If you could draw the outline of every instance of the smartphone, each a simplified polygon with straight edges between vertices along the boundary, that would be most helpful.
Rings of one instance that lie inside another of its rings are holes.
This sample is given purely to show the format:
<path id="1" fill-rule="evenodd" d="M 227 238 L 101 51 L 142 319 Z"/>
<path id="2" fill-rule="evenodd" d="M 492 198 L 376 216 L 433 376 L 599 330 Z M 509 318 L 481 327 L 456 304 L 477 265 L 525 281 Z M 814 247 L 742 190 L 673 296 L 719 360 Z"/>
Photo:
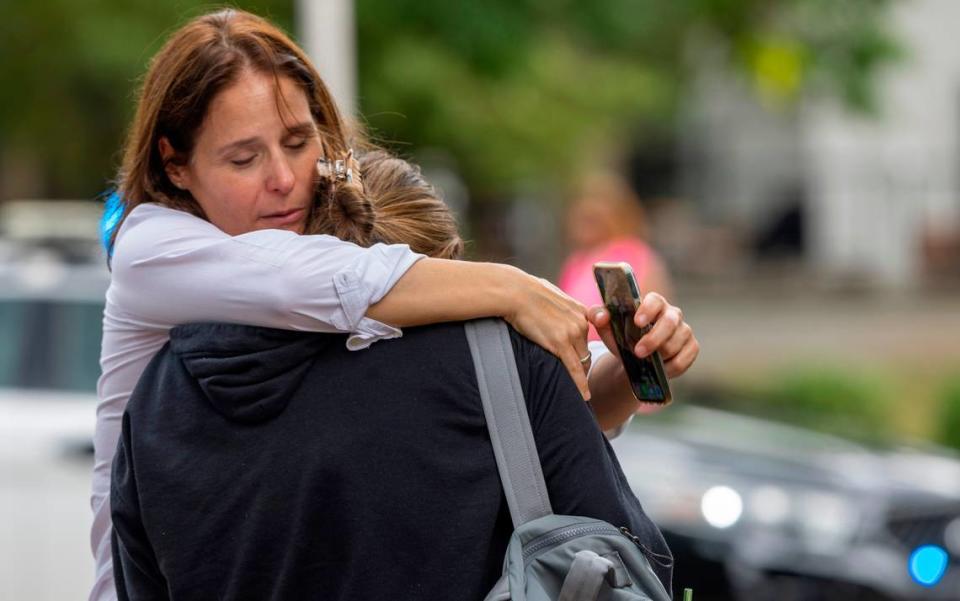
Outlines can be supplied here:
<path id="1" fill-rule="evenodd" d="M 641 402 L 665 405 L 673 401 L 660 354 L 656 352 L 642 359 L 636 357 L 633 350 L 640 338 L 650 330 L 653 324 L 640 328 L 634 323 L 634 316 L 641 301 L 641 295 L 629 263 L 594 263 L 594 273 L 603 302 L 610 314 L 612 331 L 627 375 L 634 395 Z"/>

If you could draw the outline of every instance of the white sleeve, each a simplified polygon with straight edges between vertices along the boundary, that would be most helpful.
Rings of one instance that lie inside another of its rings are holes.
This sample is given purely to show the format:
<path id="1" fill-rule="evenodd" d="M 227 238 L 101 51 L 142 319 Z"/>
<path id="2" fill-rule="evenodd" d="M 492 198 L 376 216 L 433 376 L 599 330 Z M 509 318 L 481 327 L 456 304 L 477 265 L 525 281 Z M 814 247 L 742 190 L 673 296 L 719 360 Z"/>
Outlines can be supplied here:
<path id="1" fill-rule="evenodd" d="M 361 348 L 380 338 L 398 336 L 400 331 L 364 316 L 370 305 L 380 301 L 412 264 L 422 257 L 403 245 L 378 244 L 366 249 L 330 236 L 316 235 L 306 236 L 280 230 L 262 230 L 231 237 L 211 224 L 186 213 L 154 205 L 140 205 L 129 215 L 118 236 L 112 261 L 113 277 L 108 302 L 123 311 L 119 318 L 141 328 L 164 330 L 183 323 L 217 320 L 285 329 L 352 333 L 350 348 Z"/>
<path id="2" fill-rule="evenodd" d="M 112 278 L 106 301 L 95 441 L 95 460 L 91 498 L 94 520 L 91 530 L 91 541 L 97 568 L 91 601 L 115 601 L 110 540 L 110 471 L 126 403 L 146 365 L 167 340 L 169 330 L 176 325 L 200 321 L 224 321 L 284 329 L 350 333 L 346 345 L 351 349 L 362 349 L 377 340 L 400 336 L 400 330 L 364 316 L 370 305 L 382 299 L 407 269 L 421 257 L 404 245 L 376 245 L 366 249 L 329 236 L 302 236 L 280 230 L 265 230 L 232 237 L 203 220 L 183 212 L 147 203 L 132 210 L 118 233 L 112 261 Z"/>
<path id="3" fill-rule="evenodd" d="M 601 357 L 611 354 L 604 343 L 600 341 L 593 340 L 588 342 L 588 349 L 592 356 L 590 372 Z M 627 428 L 633 420 L 633 413 L 623 423 L 613 428 L 604 431 L 604 435 L 610 440 L 619 437 Z"/>

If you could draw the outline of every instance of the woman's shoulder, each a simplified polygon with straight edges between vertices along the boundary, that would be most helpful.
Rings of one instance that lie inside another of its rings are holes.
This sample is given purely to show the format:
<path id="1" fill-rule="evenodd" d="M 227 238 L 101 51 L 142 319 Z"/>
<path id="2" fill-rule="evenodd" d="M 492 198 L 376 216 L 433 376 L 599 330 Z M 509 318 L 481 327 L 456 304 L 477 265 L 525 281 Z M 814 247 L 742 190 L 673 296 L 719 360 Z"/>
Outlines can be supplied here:
<path id="1" fill-rule="evenodd" d="M 133 208 L 122 224 L 117 236 L 118 242 L 136 232 L 170 232 L 181 231 L 210 234 L 223 233 L 209 222 L 187 212 L 154 203 L 142 203 Z"/>
<path id="2" fill-rule="evenodd" d="M 186 212 L 154 203 L 143 203 L 133 208 L 121 225 L 117 234 L 112 263 L 122 263 L 124 259 L 136 260 L 138 256 L 144 253 L 152 255 L 170 244 L 176 246 L 178 241 L 226 237 L 224 233 L 207 221 Z"/>
<path id="3" fill-rule="evenodd" d="M 128 229 L 134 226 L 156 220 L 168 223 L 175 223 L 186 226 L 193 225 L 197 227 L 213 226 L 208 222 L 187 212 L 152 202 L 144 202 L 133 208 L 124 221 L 121 231 L 123 233 L 124 228 Z"/>

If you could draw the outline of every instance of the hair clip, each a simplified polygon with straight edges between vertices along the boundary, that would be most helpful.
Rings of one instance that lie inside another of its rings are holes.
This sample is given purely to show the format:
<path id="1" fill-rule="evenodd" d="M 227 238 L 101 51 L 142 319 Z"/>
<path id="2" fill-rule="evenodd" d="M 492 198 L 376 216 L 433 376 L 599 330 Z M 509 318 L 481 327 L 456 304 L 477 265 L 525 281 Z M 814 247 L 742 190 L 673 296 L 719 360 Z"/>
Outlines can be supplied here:
<path id="1" fill-rule="evenodd" d="M 346 160 L 336 160 L 334 169 L 335 171 L 335 176 L 338 181 L 345 181 L 349 184 L 353 184 L 353 171 Z"/>
<path id="2" fill-rule="evenodd" d="M 318 174 L 321 178 L 328 179 L 332 179 L 334 176 L 334 172 L 333 168 L 332 163 L 329 159 L 323 158 L 317 159 L 317 168 Z"/>
<path id="3" fill-rule="evenodd" d="M 353 151 L 351 148 L 346 155 L 346 159 L 340 159 L 333 161 L 326 158 L 322 158 L 317 160 L 318 173 L 323 177 L 332 179 L 336 181 L 344 181 L 349 184 L 354 183 L 354 173 L 352 165 L 355 161 L 353 159 Z"/>

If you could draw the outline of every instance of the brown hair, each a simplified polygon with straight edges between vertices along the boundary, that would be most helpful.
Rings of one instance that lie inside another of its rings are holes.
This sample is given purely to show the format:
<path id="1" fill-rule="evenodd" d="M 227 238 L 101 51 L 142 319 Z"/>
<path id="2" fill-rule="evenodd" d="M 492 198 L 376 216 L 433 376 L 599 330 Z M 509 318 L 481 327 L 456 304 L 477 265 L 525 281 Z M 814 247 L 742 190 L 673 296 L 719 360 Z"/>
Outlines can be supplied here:
<path id="1" fill-rule="evenodd" d="M 371 150 L 362 154 L 353 166 L 359 170 L 359 179 L 352 184 L 341 184 L 329 195 L 323 194 L 324 187 L 332 184 L 322 181 L 319 190 L 328 201 L 318 205 L 308 233 L 330 234 L 365 247 L 378 242 L 390 244 L 400 243 L 409 245 L 413 251 L 435 258 L 457 259 L 463 254 L 464 243 L 460 237 L 454 216 L 435 189 L 422 177 L 419 167 L 381 150 Z"/>
<path id="2" fill-rule="evenodd" d="M 279 77 L 288 77 L 303 88 L 326 153 L 343 153 L 351 145 L 347 129 L 326 86 L 304 52 L 277 27 L 254 14 L 232 9 L 226 9 L 195 18 L 174 32 L 151 61 L 139 94 L 136 113 L 126 141 L 118 183 L 118 189 L 124 206 L 121 221 L 136 206 L 145 202 L 155 202 L 204 217 L 203 211 L 189 192 L 178 188 L 169 180 L 159 148 L 160 138 L 167 137 L 175 152 L 174 162 L 187 162 L 192 151 L 197 133 L 215 96 L 235 81 L 244 68 L 250 68 L 273 75 L 277 83 L 278 103 L 284 102 L 279 92 Z M 119 227 L 118 223 L 110 243 L 111 249 Z"/>

